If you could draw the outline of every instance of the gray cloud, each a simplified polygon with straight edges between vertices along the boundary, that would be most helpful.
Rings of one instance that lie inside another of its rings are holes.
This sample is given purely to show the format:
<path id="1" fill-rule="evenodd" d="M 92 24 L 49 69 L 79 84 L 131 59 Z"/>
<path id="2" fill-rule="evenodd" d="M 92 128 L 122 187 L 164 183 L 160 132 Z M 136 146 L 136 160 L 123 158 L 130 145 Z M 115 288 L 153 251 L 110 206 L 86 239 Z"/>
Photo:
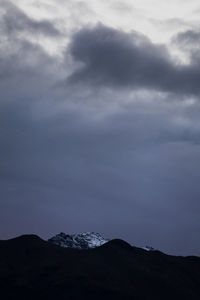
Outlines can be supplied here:
<path id="1" fill-rule="evenodd" d="M 38 21 L 35 20 L 29 17 L 21 10 L 19 8 L 9 1 L 3 1 L 2 6 L 5 10 L 2 17 L 0 24 L 1 26 L 1 30 L 2 30 L 8 35 L 14 35 L 18 34 L 23 33 L 34 35 L 39 34 L 46 35 L 52 37 L 58 37 L 61 35 L 60 31 L 56 28 L 54 24 L 46 20 Z"/>
<path id="2" fill-rule="evenodd" d="M 161 45 L 154 44 L 149 40 L 143 36 L 137 33 L 128 34 L 121 31 L 109 28 L 102 25 L 99 25 L 93 28 L 83 29 L 74 35 L 71 45 L 71 54 L 75 61 L 81 62 L 82 66 L 73 73 L 68 79 L 68 83 L 87 83 L 98 86 L 109 86 L 115 88 L 142 88 L 182 94 L 186 94 L 199 95 L 199 80 L 200 74 L 198 61 L 194 61 L 189 65 L 179 65 L 173 61 L 165 47 Z"/>
<path id="3" fill-rule="evenodd" d="M 176 35 L 176 36 L 173 40 L 176 42 L 181 44 L 182 46 L 185 45 L 195 46 L 199 46 L 200 42 L 200 32 L 191 30 L 187 30 L 187 31 L 182 32 Z"/>
<path id="4" fill-rule="evenodd" d="M 176 46 L 181 49 L 182 52 L 186 54 L 190 61 L 190 63 L 198 68 L 200 61 L 199 49 L 200 43 L 200 31 L 188 30 L 187 31 L 181 32 L 174 37 L 172 39 L 172 44 Z"/>

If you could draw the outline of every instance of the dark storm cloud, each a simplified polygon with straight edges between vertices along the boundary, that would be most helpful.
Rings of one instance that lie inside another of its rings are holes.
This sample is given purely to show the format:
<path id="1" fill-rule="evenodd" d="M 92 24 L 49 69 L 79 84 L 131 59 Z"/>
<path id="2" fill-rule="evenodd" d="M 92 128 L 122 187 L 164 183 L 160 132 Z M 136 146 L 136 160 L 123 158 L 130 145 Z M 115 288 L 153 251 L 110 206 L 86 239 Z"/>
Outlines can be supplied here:
<path id="1" fill-rule="evenodd" d="M 2 6 L 5 10 L 2 17 L 0 24 L 1 26 L 1 30 L 2 30 L 8 35 L 14 35 L 19 34 L 24 32 L 30 34 L 35 34 L 33 35 L 39 34 L 46 35 L 52 37 L 59 37 L 61 34 L 59 30 L 55 27 L 53 23 L 50 22 L 45 20 L 39 21 L 37 21 L 29 17 L 21 10 L 16 6 L 10 2 L 8 1 L 3 1 Z"/>
<path id="2" fill-rule="evenodd" d="M 200 89 L 199 83 L 200 73 L 200 66 L 199 61 L 195 61 L 188 65 L 181 65 L 173 61 L 166 48 L 161 45 L 153 44 L 150 40 L 135 32 L 130 34 L 101 25 L 92 28 L 82 29 L 74 35 L 71 45 L 71 54 L 75 61 L 82 63 L 82 67 L 75 71 L 68 79 L 68 83 L 87 83 L 98 86 L 109 86 L 112 88 L 142 88 L 184 94 L 188 94 L 199 95 Z"/>

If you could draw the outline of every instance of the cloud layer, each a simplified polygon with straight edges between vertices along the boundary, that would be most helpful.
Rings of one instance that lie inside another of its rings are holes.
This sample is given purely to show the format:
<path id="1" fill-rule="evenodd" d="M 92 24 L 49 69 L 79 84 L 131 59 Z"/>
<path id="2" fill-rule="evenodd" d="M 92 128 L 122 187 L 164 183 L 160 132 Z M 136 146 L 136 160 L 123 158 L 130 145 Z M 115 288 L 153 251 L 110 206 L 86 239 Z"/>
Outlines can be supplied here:
<path id="1" fill-rule="evenodd" d="M 173 92 L 183 94 L 199 95 L 199 80 L 200 74 L 199 69 L 199 61 L 197 58 L 192 61 L 190 65 L 183 65 L 173 60 L 166 48 L 162 45 L 153 44 L 148 38 L 143 36 L 136 32 L 128 34 L 121 31 L 109 28 L 102 25 L 99 25 L 93 28 L 85 29 L 78 32 L 73 38 L 71 46 L 71 53 L 74 59 L 81 62 L 84 65 L 74 72 L 69 79 L 69 83 L 89 83 L 93 85 L 109 86 L 113 88 L 140 88 L 156 90 L 160 90 L 166 92 Z M 177 38 L 180 40 L 180 36 Z"/>
<path id="2" fill-rule="evenodd" d="M 33 19 L 29 17 L 20 9 L 15 5 L 12 3 L 8 1 L 3 1 L 2 3 L 2 7 L 4 10 L 3 16 L 1 22 L 1 30 L 3 30 L 6 35 L 11 35 L 11 34 L 15 36 L 17 34 L 27 33 L 32 35 L 36 35 L 40 34 L 53 37 L 58 37 L 60 34 L 59 30 L 50 22 L 46 20 L 38 21 Z"/>
<path id="3" fill-rule="evenodd" d="M 199 96 L 199 63 L 196 42 L 197 31 L 188 31 L 180 33 L 173 38 L 172 44 L 178 47 L 187 44 L 184 50 L 190 58 L 189 64 L 178 64 L 170 52 L 169 45 L 155 44 L 146 36 L 136 31 L 127 32 L 100 24 L 81 27 L 79 30 L 73 31 L 66 37 L 67 43 L 64 52 L 62 45 L 58 55 L 51 55 L 45 51 L 46 45 L 37 42 L 37 37 L 42 36 L 59 45 L 64 33 L 59 31 L 53 21 L 32 19 L 21 9 L 6 2 L 1 20 L 0 81 L 1 98 L 0 103 L 0 216 L 1 222 L 0 239 L 24 233 L 36 233 L 46 238 L 60 231 L 72 233 L 82 231 L 98 231 L 108 238 L 120 237 L 138 246 L 150 245 L 172 254 L 200 254 L 199 231 L 199 160 L 200 130 L 199 115 L 200 111 Z"/>

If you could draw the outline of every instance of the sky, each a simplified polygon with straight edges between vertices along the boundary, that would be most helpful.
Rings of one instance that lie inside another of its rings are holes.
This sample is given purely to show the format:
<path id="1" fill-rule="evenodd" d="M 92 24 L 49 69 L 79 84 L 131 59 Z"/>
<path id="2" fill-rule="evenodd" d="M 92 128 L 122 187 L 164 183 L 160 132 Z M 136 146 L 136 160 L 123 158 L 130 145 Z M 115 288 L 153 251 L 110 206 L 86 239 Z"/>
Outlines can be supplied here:
<path id="1" fill-rule="evenodd" d="M 99 232 L 106 238 L 121 238 L 136 246 L 150 246 L 170 254 L 181 255 L 200 255 L 200 182 L 200 51 L 200 2 L 196 0 L 116 0 L 12 0 L 0 0 L 0 239 L 7 239 L 23 234 L 34 233 L 46 239 L 62 231 L 69 234 L 90 231 Z"/>

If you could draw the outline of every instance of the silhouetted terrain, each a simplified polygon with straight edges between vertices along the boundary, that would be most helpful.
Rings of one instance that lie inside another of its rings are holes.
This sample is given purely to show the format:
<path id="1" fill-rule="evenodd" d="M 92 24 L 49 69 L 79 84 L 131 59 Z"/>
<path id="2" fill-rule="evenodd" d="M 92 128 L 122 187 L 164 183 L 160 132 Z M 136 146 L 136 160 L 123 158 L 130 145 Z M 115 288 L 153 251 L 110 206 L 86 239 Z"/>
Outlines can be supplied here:
<path id="1" fill-rule="evenodd" d="M 166 299 L 188 299 L 186 300 L 200 299 L 200 258 L 196 257 L 181 257 L 169 256 L 157 251 L 152 251 L 148 252 L 142 249 L 133 247 L 121 240 L 113 240 L 97 248 L 89 250 L 79 250 L 59 247 L 44 241 L 38 237 L 33 235 L 28 235 L 5 241 L 0 241 L 0 285 L 1 299 L 24 299 L 28 300 L 37 299 L 67 299 L 71 300 L 76 299 L 124 299 L 157 299 L 161 300 Z"/>

